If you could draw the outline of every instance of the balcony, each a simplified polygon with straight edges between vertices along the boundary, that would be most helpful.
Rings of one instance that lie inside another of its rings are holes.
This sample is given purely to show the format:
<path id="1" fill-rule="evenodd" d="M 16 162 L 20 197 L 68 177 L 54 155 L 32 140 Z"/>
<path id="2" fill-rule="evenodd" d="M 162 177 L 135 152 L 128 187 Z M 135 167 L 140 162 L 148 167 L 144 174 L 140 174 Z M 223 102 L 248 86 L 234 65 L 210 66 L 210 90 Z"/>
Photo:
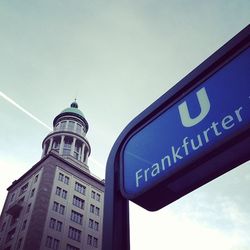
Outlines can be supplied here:
<path id="1" fill-rule="evenodd" d="M 21 200 L 17 200 L 17 201 L 11 204 L 10 205 L 6 212 L 7 213 L 15 217 L 17 217 L 20 213 L 24 205 L 24 202 L 22 198 Z"/>

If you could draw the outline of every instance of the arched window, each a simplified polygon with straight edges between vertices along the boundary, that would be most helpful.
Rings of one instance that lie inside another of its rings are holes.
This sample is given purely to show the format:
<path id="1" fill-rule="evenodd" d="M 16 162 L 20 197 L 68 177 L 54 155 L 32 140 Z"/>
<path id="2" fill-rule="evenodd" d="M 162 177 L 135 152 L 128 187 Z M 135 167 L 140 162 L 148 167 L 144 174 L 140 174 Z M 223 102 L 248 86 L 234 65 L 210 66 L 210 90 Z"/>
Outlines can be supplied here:
<path id="1" fill-rule="evenodd" d="M 60 137 L 55 137 L 53 143 L 53 147 L 52 148 L 58 152 L 59 152 L 60 142 Z"/>
<path id="2" fill-rule="evenodd" d="M 86 162 L 88 154 L 88 149 L 89 148 L 85 147 L 84 152 L 84 162 Z"/>
<path id="3" fill-rule="evenodd" d="M 64 121 L 60 123 L 60 130 L 65 130 L 66 128 L 66 121 Z"/>
<path id="4" fill-rule="evenodd" d="M 86 134 L 87 132 L 87 130 L 85 126 L 83 126 L 83 133 Z"/>
<path id="5" fill-rule="evenodd" d="M 69 121 L 68 126 L 68 130 L 70 131 L 74 131 L 75 123 L 74 121 Z"/>
<path id="6" fill-rule="evenodd" d="M 78 134 L 81 134 L 81 130 L 82 126 L 78 123 L 77 122 L 76 131 Z"/>
<path id="7" fill-rule="evenodd" d="M 76 141 L 74 152 L 74 158 L 79 159 L 81 150 L 81 146 L 79 142 L 80 141 Z"/>
<path id="8" fill-rule="evenodd" d="M 66 137 L 64 141 L 63 154 L 64 155 L 70 155 L 71 146 L 72 142 L 72 139 L 68 137 Z"/>

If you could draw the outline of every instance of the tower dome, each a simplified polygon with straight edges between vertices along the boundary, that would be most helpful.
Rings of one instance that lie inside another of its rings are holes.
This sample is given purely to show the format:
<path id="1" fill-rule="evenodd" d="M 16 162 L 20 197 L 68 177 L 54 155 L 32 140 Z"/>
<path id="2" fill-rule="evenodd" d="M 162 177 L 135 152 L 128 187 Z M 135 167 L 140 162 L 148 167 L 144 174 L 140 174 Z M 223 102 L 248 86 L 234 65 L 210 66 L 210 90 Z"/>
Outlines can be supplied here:
<path id="1" fill-rule="evenodd" d="M 91 150 L 90 144 L 86 138 L 86 134 L 88 131 L 89 125 L 82 112 L 78 107 L 76 100 L 69 107 L 65 109 L 54 118 L 53 123 L 53 132 L 48 135 L 43 141 L 42 145 L 43 151 L 42 157 L 46 156 L 51 151 L 52 151 L 58 154 L 62 157 L 72 162 L 76 163 L 79 167 L 83 168 L 88 171 L 87 161 L 90 154 Z"/>
<path id="2" fill-rule="evenodd" d="M 79 108 L 78 110 L 78 105 L 75 100 L 69 107 L 65 109 L 59 114 L 55 117 L 53 122 L 53 126 L 55 126 L 60 118 L 66 115 L 69 115 L 74 116 L 80 119 L 84 124 L 84 126 L 87 134 L 88 128 L 88 123 L 84 116 L 82 111 Z"/>

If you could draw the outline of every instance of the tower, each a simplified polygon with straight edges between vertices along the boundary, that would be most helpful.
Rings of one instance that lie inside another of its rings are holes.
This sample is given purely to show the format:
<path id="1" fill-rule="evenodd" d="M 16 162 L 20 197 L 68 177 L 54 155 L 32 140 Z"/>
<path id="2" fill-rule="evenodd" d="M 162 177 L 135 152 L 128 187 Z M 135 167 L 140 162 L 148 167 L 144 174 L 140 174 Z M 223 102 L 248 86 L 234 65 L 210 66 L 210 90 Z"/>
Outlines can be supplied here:
<path id="1" fill-rule="evenodd" d="M 104 181 L 103 181 L 92 175 L 87 164 L 91 149 L 90 145 L 86 137 L 89 128 L 88 123 L 83 114 L 78 108 L 78 104 L 74 102 L 55 117 L 53 124 L 53 131 L 46 136 L 42 143 L 42 147 L 43 151 L 41 159 L 23 175 L 19 179 L 14 181 L 8 188 L 8 194 L 1 214 L 0 223 L 0 249 L 7 250 L 45 250 L 49 249 L 68 250 L 83 250 L 101 249 L 104 191 Z"/>
<path id="2" fill-rule="evenodd" d="M 62 157 L 72 162 L 85 171 L 89 172 L 89 169 L 87 165 L 87 161 L 91 151 L 90 144 L 86 138 L 86 134 L 88 131 L 89 125 L 82 112 L 78 108 L 78 104 L 75 102 L 73 102 L 70 107 L 65 109 L 59 114 L 55 118 L 53 122 L 53 132 L 48 135 L 44 140 L 42 144 L 43 150 L 42 157 L 45 157 L 52 150 L 58 153 Z"/>

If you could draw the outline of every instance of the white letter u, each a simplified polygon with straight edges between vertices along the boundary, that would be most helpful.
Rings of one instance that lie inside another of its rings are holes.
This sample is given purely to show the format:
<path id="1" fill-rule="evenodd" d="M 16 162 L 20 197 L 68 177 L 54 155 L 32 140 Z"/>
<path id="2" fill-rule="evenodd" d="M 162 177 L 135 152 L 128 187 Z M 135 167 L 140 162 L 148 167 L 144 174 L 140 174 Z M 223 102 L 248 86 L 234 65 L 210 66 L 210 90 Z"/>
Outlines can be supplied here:
<path id="1" fill-rule="evenodd" d="M 197 124 L 202 120 L 203 120 L 208 113 L 210 109 L 210 104 L 206 91 L 205 87 L 203 87 L 196 93 L 200 107 L 201 111 L 199 115 L 194 118 L 191 118 L 190 115 L 187 105 L 186 101 L 185 101 L 178 106 L 179 111 L 181 120 L 184 127 L 191 127 Z"/>

